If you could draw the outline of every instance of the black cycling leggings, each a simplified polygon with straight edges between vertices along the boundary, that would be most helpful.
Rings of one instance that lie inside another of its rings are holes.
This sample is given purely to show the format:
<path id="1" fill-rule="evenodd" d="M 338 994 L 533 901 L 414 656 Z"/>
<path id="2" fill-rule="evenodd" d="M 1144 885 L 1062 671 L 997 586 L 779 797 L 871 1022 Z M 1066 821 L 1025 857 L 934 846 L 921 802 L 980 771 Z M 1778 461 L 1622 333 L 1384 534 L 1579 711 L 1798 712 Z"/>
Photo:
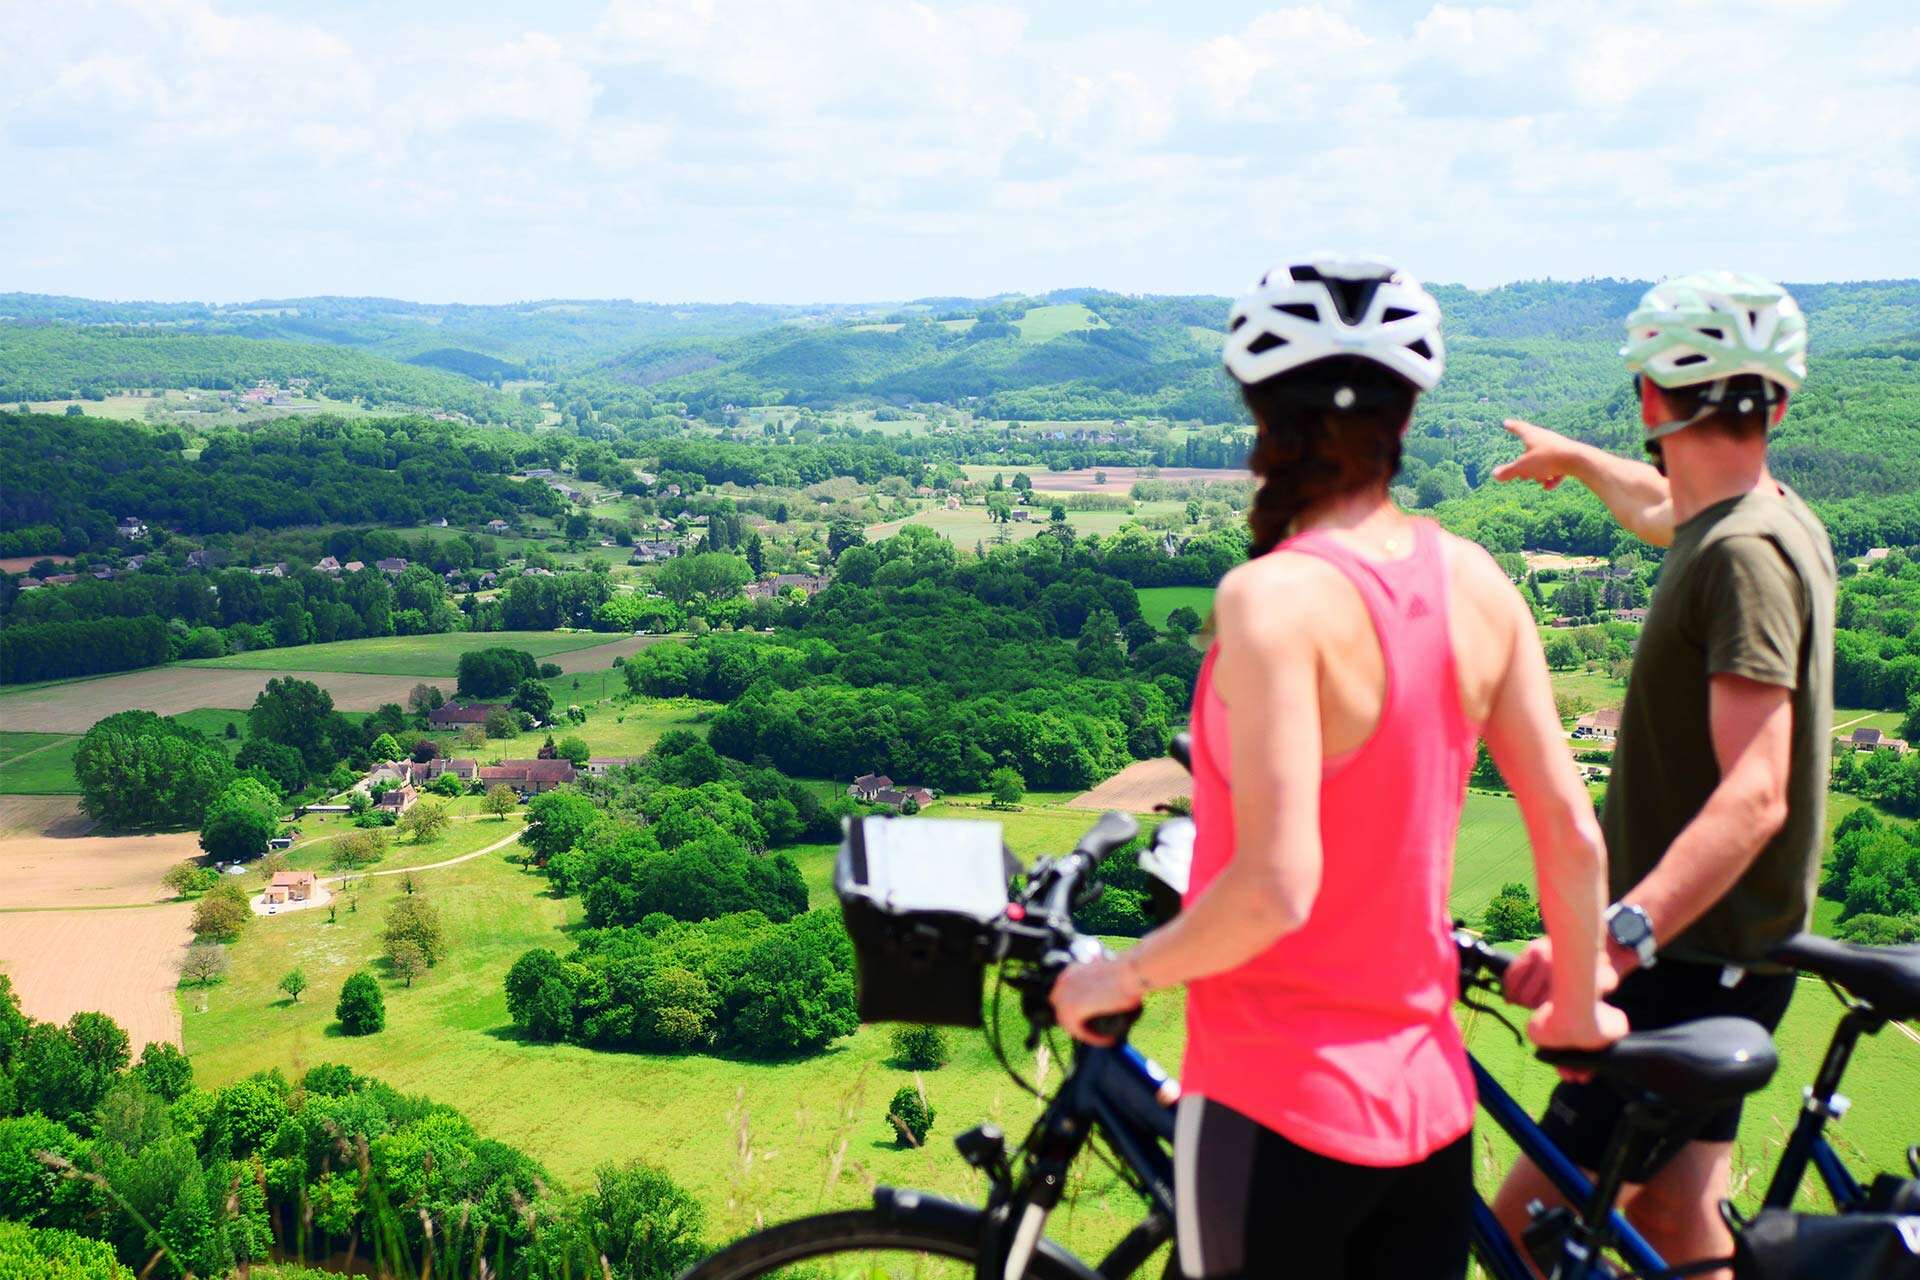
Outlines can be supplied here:
<path id="1" fill-rule="evenodd" d="M 1222 1104 L 1191 1095 L 1180 1101 L 1175 1145 L 1178 1261 L 1188 1280 L 1292 1276 L 1329 1280 L 1460 1280 L 1467 1271 L 1471 1196 L 1470 1134 L 1409 1167 L 1377 1167 L 1352 1164 L 1309 1151 Z"/>

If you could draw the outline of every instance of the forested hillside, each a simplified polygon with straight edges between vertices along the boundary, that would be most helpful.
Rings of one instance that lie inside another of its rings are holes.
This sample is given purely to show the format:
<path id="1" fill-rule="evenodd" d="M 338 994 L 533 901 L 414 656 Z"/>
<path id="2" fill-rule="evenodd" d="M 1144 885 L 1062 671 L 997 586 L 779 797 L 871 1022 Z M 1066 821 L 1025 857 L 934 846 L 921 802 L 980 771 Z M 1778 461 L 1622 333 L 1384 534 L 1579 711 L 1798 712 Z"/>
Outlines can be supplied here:
<path id="1" fill-rule="evenodd" d="M 64 399 L 96 399 L 124 389 L 167 388 L 242 390 L 261 380 L 306 379 L 315 395 L 367 404 L 457 412 L 480 422 L 529 424 L 539 417 L 531 408 L 457 374 L 327 345 L 207 335 L 164 333 L 132 328 L 0 324 L 0 402 Z"/>

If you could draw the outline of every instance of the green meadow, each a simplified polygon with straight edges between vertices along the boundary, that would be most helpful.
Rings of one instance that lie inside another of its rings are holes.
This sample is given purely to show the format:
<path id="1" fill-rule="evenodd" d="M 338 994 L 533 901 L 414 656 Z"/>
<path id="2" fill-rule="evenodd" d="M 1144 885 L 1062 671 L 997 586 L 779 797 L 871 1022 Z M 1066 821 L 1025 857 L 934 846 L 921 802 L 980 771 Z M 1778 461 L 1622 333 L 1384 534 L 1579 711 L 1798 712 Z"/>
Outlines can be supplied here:
<path id="1" fill-rule="evenodd" d="M 377 637 L 284 648 L 255 650 L 219 658 L 194 660 L 181 665 L 253 670 L 316 671 L 448 678 L 456 674 L 459 656 L 469 650 L 500 646 L 524 650 L 537 658 L 604 644 L 620 637 L 596 632 L 555 632 L 503 631 L 499 632 L 455 632 L 426 635 Z"/>
<path id="2" fill-rule="evenodd" d="M 1165 627 L 1169 615 L 1176 609 L 1184 607 L 1193 609 L 1204 624 L 1210 613 L 1215 589 L 1210 587 L 1185 586 L 1139 588 L 1137 592 L 1143 618 L 1157 629 Z"/>
<path id="3" fill-rule="evenodd" d="M 974 1123 L 991 1119 L 1018 1136 L 1037 1109 L 994 1061 L 982 1031 L 950 1031 L 953 1061 L 919 1077 L 937 1113 L 933 1135 L 924 1150 L 897 1147 L 882 1119 L 887 1098 L 914 1076 L 890 1063 L 888 1028 L 871 1026 L 804 1061 L 760 1062 L 705 1055 L 637 1055 L 521 1042 L 509 1024 L 502 986 L 507 967 L 530 946 L 566 950 L 580 919 L 577 900 L 557 899 L 502 851 L 413 877 L 445 917 L 451 953 L 408 990 L 377 959 L 383 917 L 404 891 L 402 876 L 364 878 L 331 924 L 319 910 L 254 921 L 233 949 L 233 974 L 219 985 L 180 992 L 187 1046 L 202 1082 L 217 1084 L 268 1067 L 294 1073 L 333 1060 L 462 1108 L 484 1132 L 528 1149 L 568 1186 L 583 1185 L 600 1162 L 644 1159 L 662 1167 L 709 1205 L 715 1238 L 731 1237 L 766 1221 L 864 1203 L 877 1183 L 917 1186 L 962 1199 L 979 1199 L 983 1187 L 951 1151 L 951 1137 Z M 1846 1086 L 1857 1104 L 1836 1130 L 1840 1148 L 1858 1171 L 1896 1167 L 1910 1135 L 1905 1124 L 1919 1046 L 1892 1028 L 1864 1044 Z M 1764 1168 L 1775 1156 L 1840 1008 L 1818 984 L 1808 983 L 1781 1030 L 1782 1072 L 1752 1106 L 1739 1146 L 1740 1199 L 1751 1206 Z M 1090 1159 L 1077 1171 L 1071 1208 L 1056 1217 L 1052 1232 L 1077 1250 L 1095 1252 L 1139 1216 L 1138 1202 Z M 1485 1015 L 1461 1014 L 1471 1047 L 1529 1108 L 1542 1106 L 1555 1078 Z M 961 800 L 933 811 L 1000 820 L 1022 854 L 1063 847 L 1094 815 L 1043 804 L 994 815 Z M 359 967 L 379 974 L 387 997 L 388 1029 L 358 1040 L 339 1036 L 331 1010 L 342 980 Z M 1133 1039 L 1146 1051 L 1177 1068 L 1183 998 L 1168 992 L 1153 998 Z M 816 905 L 830 905 L 831 846 L 795 849 Z M 1044 1066 L 1018 1046 L 1018 1014 L 1005 1009 L 1015 1066 L 1046 1084 L 1060 1081 L 1059 1048 L 1047 1051 Z M 1478 1180 L 1491 1188 L 1511 1154 L 1503 1136 L 1480 1126 Z M 278 977 L 298 965 L 312 984 L 298 1004 L 277 991 Z M 1493 805 L 1477 804 L 1471 820 L 1491 831 L 1502 825 Z M 1470 859 L 1463 840 L 1462 864 L 1499 861 L 1491 841 Z M 485 819 L 455 825 L 491 837 L 499 827 Z M 398 845 L 386 865 L 415 861 Z"/>
<path id="4" fill-rule="evenodd" d="M 32 795 L 78 793 L 79 788 L 73 774 L 74 755 L 80 740 L 79 735 L 0 731 L 0 795 Z"/>

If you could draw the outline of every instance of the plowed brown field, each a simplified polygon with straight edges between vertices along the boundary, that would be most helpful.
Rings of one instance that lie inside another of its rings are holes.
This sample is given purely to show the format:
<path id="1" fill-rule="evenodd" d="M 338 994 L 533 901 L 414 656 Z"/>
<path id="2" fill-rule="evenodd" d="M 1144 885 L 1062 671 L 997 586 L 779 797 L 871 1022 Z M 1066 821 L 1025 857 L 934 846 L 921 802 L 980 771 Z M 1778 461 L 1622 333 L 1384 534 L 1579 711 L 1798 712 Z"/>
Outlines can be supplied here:
<path id="1" fill-rule="evenodd" d="M 1191 781 L 1185 769 L 1172 758 L 1157 758 L 1134 763 L 1092 789 L 1067 802 L 1069 808 L 1100 811 L 1113 810 L 1140 813 L 1152 812 L 1156 804 L 1191 794 Z"/>
<path id="2" fill-rule="evenodd" d="M 50 686 L 0 697 L 0 729 L 81 734 L 107 715 L 130 709 L 147 709 L 166 716 L 205 707 L 249 707 L 270 678 L 286 675 L 313 682 L 330 693 L 338 710 L 368 712 L 387 702 L 404 703 L 411 688 L 420 683 L 437 684 L 445 695 L 454 693 L 453 679 L 423 680 L 419 677 L 340 673 L 167 667 Z M 598 652 L 612 647 L 601 646 L 585 652 Z"/>
<path id="3" fill-rule="evenodd" d="M 180 903 L 120 910 L 27 911 L 0 913 L 0 969 L 8 973 L 25 1012 L 36 1019 L 63 1022 L 76 1011 L 98 1011 L 110 1015 L 127 1031 L 135 1056 L 150 1040 L 181 1044 L 181 1021 L 174 994 L 180 957 L 190 940 L 191 904 Z"/>

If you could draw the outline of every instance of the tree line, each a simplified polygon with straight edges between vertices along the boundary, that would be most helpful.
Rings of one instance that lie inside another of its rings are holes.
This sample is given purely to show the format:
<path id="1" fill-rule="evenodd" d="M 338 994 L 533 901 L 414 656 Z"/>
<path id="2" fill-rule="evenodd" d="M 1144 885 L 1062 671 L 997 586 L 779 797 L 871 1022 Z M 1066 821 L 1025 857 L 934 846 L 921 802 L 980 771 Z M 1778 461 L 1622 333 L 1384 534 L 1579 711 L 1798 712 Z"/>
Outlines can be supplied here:
<path id="1" fill-rule="evenodd" d="M 698 1201 L 655 1167 L 602 1165 L 588 1190 L 569 1196 L 537 1162 L 515 1147 L 482 1136 L 458 1109 L 407 1094 L 337 1064 L 316 1065 L 294 1082 L 275 1069 L 214 1089 L 197 1085 L 190 1061 L 169 1043 L 148 1044 L 135 1060 L 126 1032 L 102 1013 L 77 1013 L 62 1026 L 26 1018 L 5 976 L 0 974 L 0 1271 L 16 1258 L 65 1252 L 97 1269 L 59 1273 L 119 1280 L 132 1271 L 166 1280 L 219 1277 L 268 1261 L 311 1259 L 386 1274 L 487 1274 L 521 1280 L 608 1274 L 621 1280 L 666 1280 L 704 1254 L 705 1212 Z M 128 1273 L 70 1242 L 73 1237 L 100 1242 Z"/>

